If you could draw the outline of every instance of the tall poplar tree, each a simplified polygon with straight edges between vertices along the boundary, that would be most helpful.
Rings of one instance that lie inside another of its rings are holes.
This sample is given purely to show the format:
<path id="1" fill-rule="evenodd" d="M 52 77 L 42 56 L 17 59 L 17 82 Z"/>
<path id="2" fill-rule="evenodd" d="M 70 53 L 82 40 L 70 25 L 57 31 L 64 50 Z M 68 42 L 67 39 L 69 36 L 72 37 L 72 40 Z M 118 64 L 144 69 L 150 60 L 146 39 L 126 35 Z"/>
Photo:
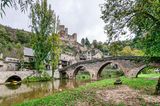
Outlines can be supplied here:
<path id="1" fill-rule="evenodd" d="M 53 11 L 52 12 L 50 4 L 48 9 L 47 0 L 42 0 L 41 2 L 37 1 L 34 5 L 33 3 L 31 16 L 32 22 L 32 32 L 34 33 L 33 35 L 32 44 L 34 52 L 35 60 L 35 66 L 37 70 L 42 71 L 44 68 L 44 62 L 49 59 L 48 56 L 51 49 L 51 46 L 49 46 L 49 36 L 54 32 L 55 26 L 56 18 Z"/>

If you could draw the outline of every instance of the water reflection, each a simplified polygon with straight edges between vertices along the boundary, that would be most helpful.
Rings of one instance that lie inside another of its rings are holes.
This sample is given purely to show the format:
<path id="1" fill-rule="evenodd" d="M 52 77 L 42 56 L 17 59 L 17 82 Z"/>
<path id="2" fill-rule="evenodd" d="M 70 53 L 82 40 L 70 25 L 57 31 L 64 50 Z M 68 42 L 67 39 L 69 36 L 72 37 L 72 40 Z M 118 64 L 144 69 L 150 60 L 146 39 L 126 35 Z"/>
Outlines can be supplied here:
<path id="1" fill-rule="evenodd" d="M 9 89 L 13 90 L 18 89 L 21 85 L 21 83 L 17 83 L 19 84 L 14 85 L 16 84 L 6 84 L 6 87 Z"/>
<path id="2" fill-rule="evenodd" d="M 36 98 L 40 98 L 53 94 L 55 92 L 57 92 L 62 91 L 66 89 L 70 89 L 83 85 L 91 81 L 84 81 L 68 80 L 54 80 L 56 81 L 42 82 L 37 82 L 33 83 L 23 84 L 17 86 L 5 85 L 0 85 L 0 106 L 10 106 L 14 104 L 20 103 L 24 101 Z"/>

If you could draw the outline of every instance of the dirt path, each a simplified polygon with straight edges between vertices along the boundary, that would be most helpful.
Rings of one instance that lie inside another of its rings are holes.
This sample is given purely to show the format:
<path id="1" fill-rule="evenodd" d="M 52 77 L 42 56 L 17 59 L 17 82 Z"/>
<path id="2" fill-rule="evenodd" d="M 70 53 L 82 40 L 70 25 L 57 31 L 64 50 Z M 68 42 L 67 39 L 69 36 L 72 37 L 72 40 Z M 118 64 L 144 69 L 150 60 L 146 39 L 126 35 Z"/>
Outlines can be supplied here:
<path id="1" fill-rule="evenodd" d="M 107 90 L 109 89 L 101 90 L 97 91 L 96 93 L 98 98 L 102 99 L 103 100 L 107 103 L 115 105 L 115 104 L 119 105 L 117 104 L 122 104 L 122 103 L 127 106 L 142 106 L 144 104 L 148 105 L 146 106 L 150 105 L 149 106 L 154 104 L 158 104 L 156 105 L 160 106 L 160 96 L 155 96 L 147 95 L 140 93 L 140 91 L 129 88 L 128 86 L 123 85 L 121 86 L 116 87 L 118 88 Z"/>

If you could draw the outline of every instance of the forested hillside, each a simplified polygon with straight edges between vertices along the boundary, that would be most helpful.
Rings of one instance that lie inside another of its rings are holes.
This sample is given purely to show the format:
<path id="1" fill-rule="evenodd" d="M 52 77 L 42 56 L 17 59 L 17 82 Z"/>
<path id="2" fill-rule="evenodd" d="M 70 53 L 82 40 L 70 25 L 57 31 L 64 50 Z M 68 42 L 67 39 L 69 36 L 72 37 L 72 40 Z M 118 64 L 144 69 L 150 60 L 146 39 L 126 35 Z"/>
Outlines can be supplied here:
<path id="1" fill-rule="evenodd" d="M 22 58 L 23 56 L 23 49 L 24 45 L 26 47 L 31 47 L 30 43 L 31 39 L 31 33 L 23 30 L 15 29 L 11 28 L 6 26 L 0 25 L 0 52 L 2 52 L 4 56 L 5 57 L 10 56 L 8 57 Z"/>

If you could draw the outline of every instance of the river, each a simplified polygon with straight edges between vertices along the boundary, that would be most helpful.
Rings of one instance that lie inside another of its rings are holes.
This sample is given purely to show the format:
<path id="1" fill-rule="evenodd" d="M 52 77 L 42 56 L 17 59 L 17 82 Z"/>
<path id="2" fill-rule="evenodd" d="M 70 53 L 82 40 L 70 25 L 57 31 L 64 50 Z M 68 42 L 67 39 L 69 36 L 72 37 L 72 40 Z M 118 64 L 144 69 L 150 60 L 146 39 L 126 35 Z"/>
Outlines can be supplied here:
<path id="1" fill-rule="evenodd" d="M 82 85 L 86 85 L 84 84 L 92 82 L 90 81 L 84 81 L 68 80 L 53 80 L 55 81 L 41 82 L 33 82 L 35 83 L 22 84 L 14 86 L 8 85 L 0 85 L 0 106 L 9 106 L 33 99 L 38 98 L 42 98 L 49 95 L 54 94 L 56 92 L 60 92 L 66 89 L 72 89 L 78 87 Z"/>

